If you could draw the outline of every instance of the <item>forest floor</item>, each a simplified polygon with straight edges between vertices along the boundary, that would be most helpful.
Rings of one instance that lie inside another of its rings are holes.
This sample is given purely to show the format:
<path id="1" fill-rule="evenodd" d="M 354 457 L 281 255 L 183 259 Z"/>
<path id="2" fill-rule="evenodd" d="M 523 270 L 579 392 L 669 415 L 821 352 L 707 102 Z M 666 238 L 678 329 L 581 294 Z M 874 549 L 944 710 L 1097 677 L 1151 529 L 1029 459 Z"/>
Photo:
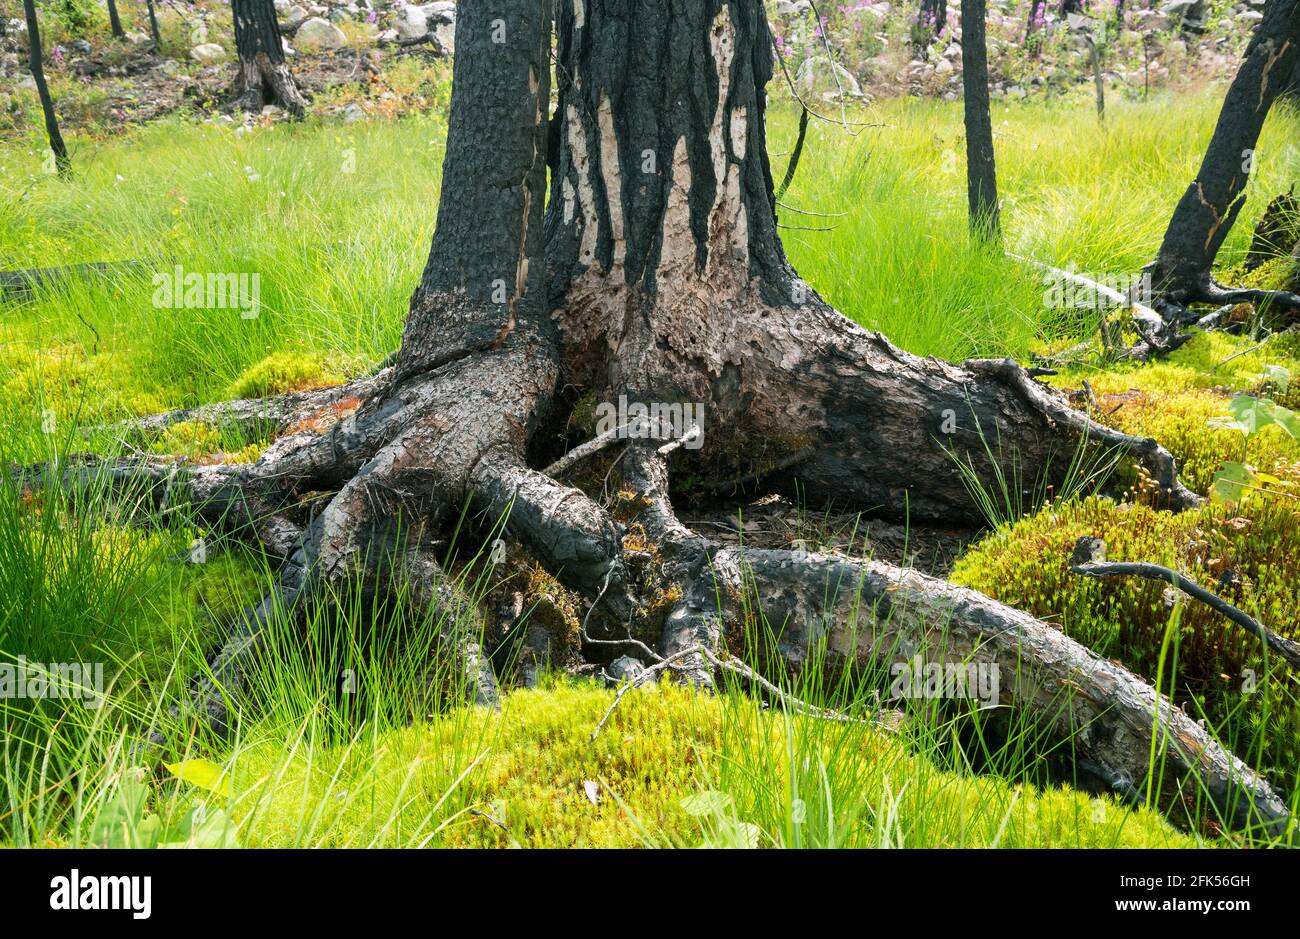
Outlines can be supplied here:
<path id="1" fill-rule="evenodd" d="M 106 706 L 0 699 L 0 844 L 185 843 L 267 846 L 324 845 L 1226 846 L 1243 843 L 1199 804 L 1168 817 L 1062 784 L 1057 755 L 1029 733 L 987 738 L 979 715 L 902 699 L 893 730 L 790 716 L 732 688 L 714 699 L 666 685 L 629 694 L 594 742 L 590 738 L 615 693 L 594 678 L 551 675 L 541 689 L 508 693 L 499 714 L 429 700 L 429 670 L 437 623 L 404 624 L 401 609 L 371 620 L 345 595 L 312 617 L 306 636 L 279 622 L 246 719 L 231 743 L 199 742 L 169 769 L 141 769 L 132 743 L 198 670 L 233 614 L 261 594 L 271 574 L 264 558 L 202 530 L 179 512 L 149 512 L 102 491 L 21 493 L 6 471 L 0 482 L 0 654 L 6 662 L 107 662 Z M 334 383 L 372 369 L 397 346 L 408 299 L 425 260 L 437 204 L 445 118 L 437 107 L 396 120 L 223 123 L 166 118 L 106 141 L 74 140 L 75 177 L 65 182 L 42 172 L 43 152 L 23 140 L 0 145 L 0 269 L 139 259 L 110 278 L 70 280 L 0 308 L 0 464 L 27 463 L 75 451 L 124 452 L 115 434 L 80 428 L 180 406 Z M 711 526 L 825 550 L 904 557 L 1036 613 L 1162 687 L 1295 802 L 1300 791 L 1300 688 L 1218 617 L 1168 600 L 1155 585 L 1082 582 L 1067 572 L 1068 549 L 1084 534 L 1106 537 L 1115 557 L 1174 565 L 1293 638 L 1300 634 L 1300 445 L 1281 424 L 1250 435 L 1225 425 L 1234 394 L 1300 404 L 1300 341 L 1284 334 L 1263 343 L 1248 323 L 1240 335 L 1200 334 L 1165 362 L 1143 366 L 1107 364 L 1099 348 L 1050 380 L 1073 391 L 1089 384 L 1101 419 L 1162 440 L 1180 460 L 1189 486 L 1210 494 L 1222 464 L 1243 461 L 1266 473 L 1273 494 L 1239 492 L 1177 517 L 1151 508 L 1139 480 L 1119 502 L 1096 494 L 1106 467 L 1090 467 L 1069 492 L 1043 492 L 1016 478 L 986 490 L 989 528 L 927 543 L 850 516 L 785 504 L 740 507 Z M 855 131 L 815 121 L 786 204 L 817 215 L 783 212 L 787 249 L 802 277 L 844 313 L 919 355 L 1033 357 L 1097 336 L 1096 304 L 1065 305 L 1036 268 L 968 245 L 960 104 L 900 99 L 854 109 L 853 118 L 882 125 Z M 1186 94 L 1114 103 L 1102 129 L 1088 101 L 995 102 L 993 113 L 1008 251 L 1104 279 L 1132 275 L 1153 255 L 1172 205 L 1194 173 L 1218 107 L 1213 94 Z M 1240 264 L 1254 220 L 1300 169 L 1295 115 L 1276 115 L 1261 141 L 1248 205 L 1221 256 L 1225 268 Z M 160 298 L 156 274 L 256 274 L 256 307 L 215 309 Z M 266 442 L 192 422 L 174 427 L 151 449 L 196 460 L 251 460 Z M 866 711 L 885 686 L 820 688 L 792 678 L 796 694 Z M 538 572 L 524 572 L 532 605 L 573 617 L 576 600 Z M 776 108 L 770 134 L 774 168 L 783 168 L 797 124 L 792 110 Z M 468 565 L 476 590 L 492 590 L 493 566 Z M 1251 276 L 1292 276 L 1275 264 Z M 419 79 L 431 100 L 446 90 Z"/>

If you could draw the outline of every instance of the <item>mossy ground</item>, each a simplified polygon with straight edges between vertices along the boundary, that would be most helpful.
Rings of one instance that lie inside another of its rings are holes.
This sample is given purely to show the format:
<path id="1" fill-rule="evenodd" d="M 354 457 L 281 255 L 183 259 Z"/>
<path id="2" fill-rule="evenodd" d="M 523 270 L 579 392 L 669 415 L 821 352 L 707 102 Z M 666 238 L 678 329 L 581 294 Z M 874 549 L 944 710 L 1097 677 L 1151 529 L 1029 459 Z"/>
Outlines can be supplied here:
<path id="1" fill-rule="evenodd" d="M 587 741 L 613 692 L 572 682 L 508 695 L 500 716 L 464 708 L 414 715 L 403 710 L 410 688 L 388 689 L 402 707 L 376 708 L 339 739 L 336 662 L 296 634 L 295 664 L 266 679 L 264 717 L 243 727 L 235 745 L 200 748 L 230 772 L 241 841 L 250 844 L 634 845 L 719 843 L 950 846 L 1196 844 L 1155 817 L 1066 789 L 1037 789 L 1014 778 L 976 774 L 926 746 L 784 717 L 737 693 L 710 700 L 671 687 L 630 695 L 594 745 Z M 392 350 L 428 244 L 445 124 L 434 114 L 346 129 L 315 121 L 243 133 L 170 122 L 100 146 L 70 183 L 42 177 L 34 153 L 16 147 L 1 169 L 0 248 L 11 267 L 105 259 L 104 244 L 130 257 L 162 252 L 193 270 L 261 272 L 261 314 L 153 308 L 148 277 L 58 287 L 0 322 L 0 404 L 10 418 L 1 436 L 3 462 L 26 462 L 84 448 L 120 452 L 112 438 L 81 439 L 76 427 L 229 397 L 315 387 L 372 367 Z M 263 591 L 270 570 L 262 558 L 213 540 L 202 564 L 191 563 L 190 544 L 206 534 L 176 513 L 150 517 L 136 502 L 95 491 L 31 502 L 0 486 L 0 650 L 47 662 L 102 655 L 121 676 L 117 705 L 81 723 L 67 713 L 3 711 L 60 774 L 3 775 L 4 843 L 68 843 L 92 821 L 94 803 L 73 800 L 77 786 L 102 796 L 126 768 L 125 741 L 194 673 L 236 611 Z M 809 211 L 851 211 L 831 234 L 789 233 L 788 248 L 802 275 L 847 313 L 921 355 L 1026 355 L 1037 343 L 1076 344 L 1096 322 L 1046 309 L 1036 274 L 1018 263 L 967 247 L 962 176 L 943 171 L 943 154 L 960 136 L 960 108 L 906 102 L 884 105 L 889 137 L 838 138 L 815 124 L 805 154 L 825 171 L 799 175 L 788 199 Z M 1293 503 L 1281 498 L 1176 515 L 1096 499 L 1052 507 L 991 534 L 959 563 L 956 577 L 1037 613 L 1152 679 L 1171 612 L 1154 585 L 1081 583 L 1063 568 L 1075 537 L 1104 536 L 1117 557 L 1162 561 L 1214 586 L 1277 629 L 1296 637 L 1300 554 Z M 1085 110 L 997 107 L 1008 203 L 1004 221 L 1016 252 L 1087 270 L 1137 270 L 1158 241 L 1160 220 L 1149 210 L 1190 179 L 1215 113 L 1209 99 L 1191 96 L 1150 109 L 1127 102 L 1108 112 L 1108 133 L 1086 141 L 1062 129 L 1092 116 Z M 1184 462 L 1186 479 L 1204 492 L 1220 462 L 1241 457 L 1240 433 L 1206 427 L 1236 392 L 1267 393 L 1293 406 L 1300 383 L 1300 343 L 1284 337 L 1221 365 L 1251 340 L 1205 334 L 1157 365 L 1077 369 L 1055 379 L 1068 388 L 1089 380 L 1114 426 L 1160 438 Z M 1187 604 L 1180 608 L 1176 699 L 1205 711 L 1225 741 L 1251 762 L 1282 769 L 1279 782 L 1294 789 L 1297 741 L 1293 678 L 1260 667 L 1257 650 L 1225 623 Z M 174 426 L 150 448 L 190 459 L 254 459 L 263 441 L 237 438 L 224 428 L 190 423 Z M 579 607 L 548 578 L 522 569 L 528 603 L 567 650 L 574 644 Z M 1251 441 L 1251 463 L 1300 462 L 1295 442 L 1272 430 Z M 342 611 L 308 640 L 342 624 L 347 642 L 360 642 L 374 626 Z M 396 686 L 422 662 L 381 658 L 368 667 Z M 1263 377 L 1266 365 L 1287 367 L 1298 379 L 1286 398 Z M 1243 668 L 1255 668 L 1273 709 L 1239 690 Z M 158 809 L 193 799 L 190 789 L 157 782 Z M 1294 117 L 1272 120 L 1265 143 L 1294 136 Z M 795 121 L 774 109 L 772 139 L 790 141 Z M 1264 162 L 1257 180 L 1268 190 L 1289 168 Z M 1224 253 L 1239 254 L 1249 233 L 1239 224 Z M 717 791 L 717 812 L 683 800 Z M 590 420 L 594 401 L 584 401 L 574 427 Z"/>

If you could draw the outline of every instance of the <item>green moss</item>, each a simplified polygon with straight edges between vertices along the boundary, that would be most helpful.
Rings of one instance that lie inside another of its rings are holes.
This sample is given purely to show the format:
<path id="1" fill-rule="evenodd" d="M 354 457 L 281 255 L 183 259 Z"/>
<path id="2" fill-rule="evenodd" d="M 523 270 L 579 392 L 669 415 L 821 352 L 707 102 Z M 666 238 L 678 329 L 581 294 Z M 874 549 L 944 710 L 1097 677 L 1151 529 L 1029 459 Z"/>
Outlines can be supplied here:
<path id="1" fill-rule="evenodd" d="M 673 684 L 651 686 L 625 697 L 596 740 L 590 738 L 614 694 L 590 685 L 566 683 L 547 690 L 513 692 L 505 697 L 500 714 L 483 709 L 455 712 L 353 747 L 286 757 L 284 741 L 267 742 L 239 755 L 232 772 L 244 842 L 253 846 L 288 846 L 306 839 L 325 844 L 419 844 L 480 847 L 615 847 L 699 844 L 703 837 L 700 822 L 682 808 L 683 798 L 722 785 L 740 822 L 757 824 L 759 846 L 788 843 L 785 827 L 769 823 L 762 810 L 785 785 L 792 751 L 832 761 L 838 747 L 861 768 L 857 787 L 835 793 L 840 843 L 859 846 L 888 842 L 964 845 L 1043 846 L 1066 843 L 1088 846 L 1190 846 L 1193 842 L 1147 811 L 1131 813 L 1113 803 L 1060 789 L 1045 791 L 941 771 L 891 740 L 855 728 L 809 742 L 810 719 L 793 719 L 732 699 L 703 695 Z M 746 767 L 726 776 L 723 762 L 742 759 Z M 892 805 L 888 819 L 874 813 L 880 804 Z"/>
<path id="2" fill-rule="evenodd" d="M 242 398 L 259 397 L 288 392 L 305 390 L 337 384 L 344 380 L 343 376 L 332 372 L 317 358 L 303 354 L 291 352 L 277 352 L 248 367 L 231 385 L 230 391 L 231 397 Z"/>
<path id="3" fill-rule="evenodd" d="M 148 391 L 140 390 L 140 380 L 123 380 L 123 373 L 129 371 L 119 358 L 108 353 L 87 356 L 80 346 L 67 345 L 37 352 L 27 349 L 12 351 L 0 359 L 0 400 L 11 414 L 27 414 L 33 424 L 42 422 L 47 411 L 53 414 L 56 427 L 107 422 L 144 413 L 153 413 L 166 409 L 161 399 Z"/>
<path id="4" fill-rule="evenodd" d="M 1267 396 L 1290 408 L 1300 403 L 1300 337 L 1279 334 L 1259 348 L 1226 360 L 1256 345 L 1254 341 L 1221 333 L 1198 333 L 1183 347 L 1164 360 L 1142 365 L 1117 365 L 1105 371 L 1078 369 L 1066 370 L 1052 380 L 1058 387 L 1079 388 L 1086 379 L 1099 399 L 1099 420 L 1127 433 L 1158 440 L 1175 455 L 1183 482 L 1200 493 L 1207 493 L 1223 461 L 1245 461 L 1268 471 L 1280 460 L 1300 460 L 1300 445 L 1278 427 L 1269 427 L 1251 439 L 1248 451 L 1243 449 L 1245 437 L 1235 429 L 1210 426 L 1212 422 L 1226 417 L 1231 394 L 1248 393 Z M 1295 379 L 1284 393 L 1265 372 L 1265 365 L 1286 368 Z"/>
<path id="5" fill-rule="evenodd" d="M 958 560 L 951 578 L 1058 625 L 1069 635 L 1102 655 L 1118 659 L 1136 672 L 1153 680 L 1172 611 L 1161 584 L 1136 578 L 1085 579 L 1070 572 L 1067 565 L 1076 540 L 1087 535 L 1105 540 L 1111 560 L 1148 561 L 1172 568 L 1244 609 L 1283 635 L 1300 639 L 1300 502 L 1278 497 L 1247 501 L 1234 513 L 1218 505 L 1176 514 L 1137 504 L 1117 504 L 1099 497 L 1049 509 L 995 532 Z M 1295 679 L 1277 668 L 1267 683 L 1273 695 L 1240 693 L 1247 669 L 1267 677 L 1258 641 L 1201 603 L 1183 604 L 1179 628 L 1177 700 L 1195 714 L 1201 705 L 1215 725 L 1235 720 L 1239 731 L 1270 718 L 1264 749 L 1266 764 L 1291 772 L 1300 761 L 1300 739 L 1294 732 Z"/>
<path id="6" fill-rule="evenodd" d="M 229 463 L 251 463 L 256 461 L 267 445 L 263 442 L 244 443 L 238 440 L 231 440 L 219 429 L 203 422 L 179 422 L 168 427 L 154 442 L 150 449 L 154 453 L 184 457 L 189 459 Z"/>

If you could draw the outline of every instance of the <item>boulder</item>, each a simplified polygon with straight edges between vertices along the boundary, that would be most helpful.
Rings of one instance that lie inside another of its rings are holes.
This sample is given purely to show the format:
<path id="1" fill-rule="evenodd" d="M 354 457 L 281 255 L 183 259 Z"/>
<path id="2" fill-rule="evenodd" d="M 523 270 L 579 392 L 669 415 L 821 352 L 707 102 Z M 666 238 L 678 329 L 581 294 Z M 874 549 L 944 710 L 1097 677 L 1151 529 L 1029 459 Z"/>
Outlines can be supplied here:
<path id="1" fill-rule="evenodd" d="M 296 5 L 292 5 L 283 13 L 282 28 L 291 32 L 297 30 L 309 17 L 308 13 L 303 7 Z"/>
<path id="2" fill-rule="evenodd" d="M 456 14 L 455 3 L 448 0 L 441 0 L 437 2 L 425 4 L 421 7 L 429 23 L 454 23 Z"/>
<path id="3" fill-rule="evenodd" d="M 406 6 L 399 9 L 393 20 L 393 26 L 397 31 L 400 40 L 406 42 L 412 42 L 420 40 L 426 37 L 429 31 L 428 19 L 423 9 L 417 6 Z"/>
<path id="4" fill-rule="evenodd" d="M 313 17 L 306 20 L 298 29 L 296 35 L 296 41 L 301 48 L 312 48 L 330 50 L 340 48 L 346 44 L 346 36 L 337 26 L 320 17 Z"/>
<path id="5" fill-rule="evenodd" d="M 201 65 L 213 65 L 226 61 L 227 53 L 223 47 L 215 43 L 203 43 L 192 48 L 189 53 L 190 58 Z"/>

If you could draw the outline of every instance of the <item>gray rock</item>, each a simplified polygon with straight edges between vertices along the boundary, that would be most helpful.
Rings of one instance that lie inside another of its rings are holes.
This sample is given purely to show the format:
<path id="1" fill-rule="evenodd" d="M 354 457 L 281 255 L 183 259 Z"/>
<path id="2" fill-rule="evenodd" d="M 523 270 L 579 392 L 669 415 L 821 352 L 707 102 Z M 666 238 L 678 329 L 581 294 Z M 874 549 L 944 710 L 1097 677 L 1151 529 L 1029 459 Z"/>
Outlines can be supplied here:
<path id="1" fill-rule="evenodd" d="M 448 0 L 441 0 L 437 2 L 425 4 L 421 7 L 429 23 L 454 23 L 456 14 L 455 3 Z"/>
<path id="2" fill-rule="evenodd" d="M 308 19 L 298 28 L 295 39 L 299 46 L 303 48 L 311 47 L 329 50 L 340 48 L 346 44 L 346 37 L 338 27 L 324 19 L 316 16 Z"/>
<path id="3" fill-rule="evenodd" d="M 289 0 L 274 0 L 274 6 L 276 13 L 282 16 L 286 14 L 290 6 Z"/>
<path id="4" fill-rule="evenodd" d="M 1234 16 L 1234 21 L 1252 24 L 1260 22 L 1264 17 L 1264 13 L 1254 10 L 1247 10 Z"/>
<path id="5" fill-rule="evenodd" d="M 446 54 L 450 55 L 454 53 L 454 36 L 455 28 L 454 24 L 448 23 L 439 23 L 434 28 L 434 35 L 439 44 Z"/>
<path id="6" fill-rule="evenodd" d="M 367 115 L 360 105 L 354 102 L 348 105 L 342 112 L 343 121 L 346 123 L 352 123 L 366 119 Z"/>
<path id="7" fill-rule="evenodd" d="M 621 656 L 612 662 L 606 671 L 616 682 L 629 681 L 634 679 L 646 670 L 644 665 L 638 660 L 629 656 Z"/>
<path id="8" fill-rule="evenodd" d="M 282 28 L 291 32 L 297 30 L 309 17 L 308 13 L 303 7 L 296 5 L 292 5 L 283 13 Z"/>
<path id="9" fill-rule="evenodd" d="M 811 4 L 810 0 L 778 0 L 777 7 L 778 15 L 788 17 L 801 16 L 807 13 L 811 8 Z"/>
<path id="10" fill-rule="evenodd" d="M 192 48 L 189 53 L 191 59 L 203 65 L 212 65 L 226 61 L 227 55 L 225 49 L 216 43 L 203 43 Z"/>
<path id="11" fill-rule="evenodd" d="M 405 6 L 398 11 L 393 20 L 393 26 L 397 31 L 400 40 L 410 42 L 417 41 L 424 38 L 429 32 L 428 19 L 423 9 L 417 6 Z"/>

